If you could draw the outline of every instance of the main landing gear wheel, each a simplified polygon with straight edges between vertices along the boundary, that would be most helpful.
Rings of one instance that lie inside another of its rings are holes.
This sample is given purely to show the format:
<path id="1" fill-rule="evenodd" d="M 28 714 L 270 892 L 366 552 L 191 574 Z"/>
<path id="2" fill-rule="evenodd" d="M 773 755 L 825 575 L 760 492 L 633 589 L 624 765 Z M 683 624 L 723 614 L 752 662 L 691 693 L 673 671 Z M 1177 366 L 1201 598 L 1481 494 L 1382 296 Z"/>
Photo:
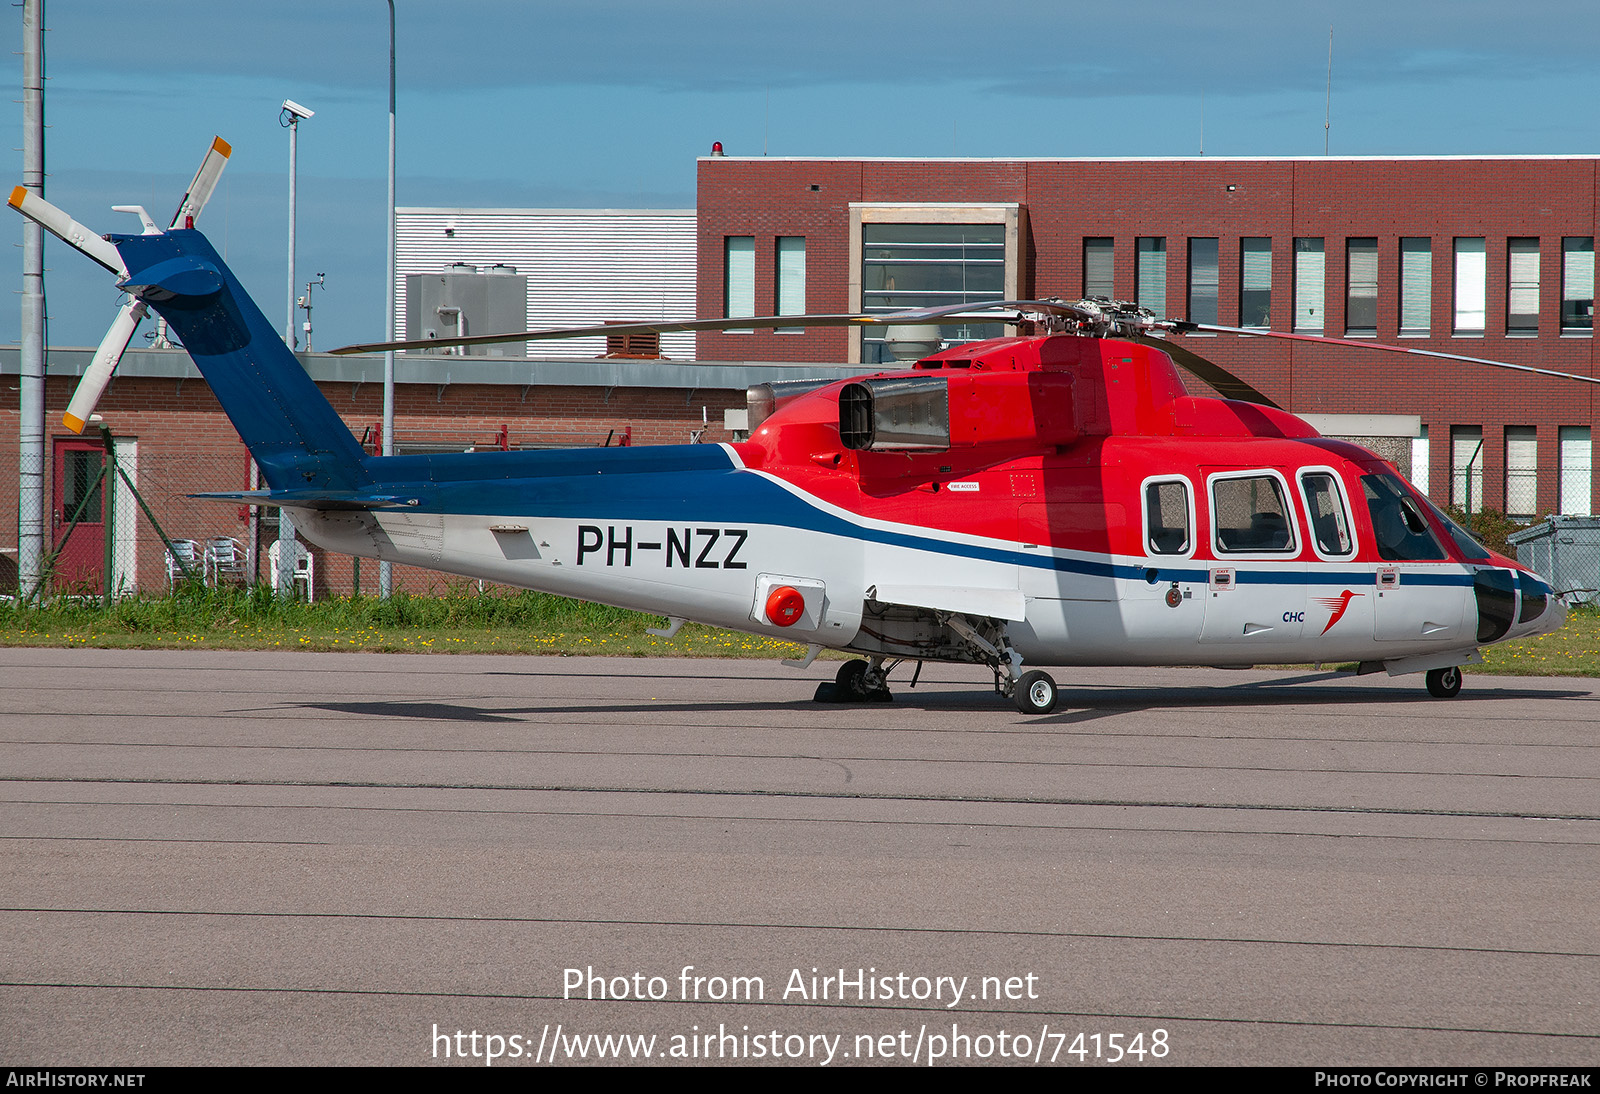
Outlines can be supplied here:
<path id="1" fill-rule="evenodd" d="M 1050 675 L 1042 671 L 1034 670 L 1023 674 L 1014 686 L 1013 699 L 1019 711 L 1025 714 L 1047 714 L 1055 707 L 1058 697 L 1058 691 L 1056 683 Z"/>
<path id="2" fill-rule="evenodd" d="M 1462 688 L 1463 678 L 1460 666 L 1431 670 L 1426 675 L 1426 686 L 1430 695 L 1436 698 L 1454 698 Z"/>
<path id="3" fill-rule="evenodd" d="M 867 660 L 854 659 L 841 664 L 833 684 L 823 683 L 818 686 L 814 700 L 820 702 L 844 703 L 891 702 L 892 698 L 881 671 L 874 675 Z M 875 682 L 870 682 L 873 675 L 879 677 Z"/>

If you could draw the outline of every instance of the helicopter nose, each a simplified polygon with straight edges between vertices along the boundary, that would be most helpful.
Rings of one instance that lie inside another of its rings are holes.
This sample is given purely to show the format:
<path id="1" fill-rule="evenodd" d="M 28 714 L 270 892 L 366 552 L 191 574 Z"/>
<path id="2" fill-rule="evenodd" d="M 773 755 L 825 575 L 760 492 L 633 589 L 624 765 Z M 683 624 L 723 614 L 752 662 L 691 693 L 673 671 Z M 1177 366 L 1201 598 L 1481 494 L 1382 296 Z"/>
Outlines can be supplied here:
<path id="1" fill-rule="evenodd" d="M 1567 601 L 1559 596 L 1551 596 L 1546 608 L 1544 618 L 1541 622 L 1546 633 L 1550 633 L 1559 629 L 1564 625 L 1569 609 Z"/>

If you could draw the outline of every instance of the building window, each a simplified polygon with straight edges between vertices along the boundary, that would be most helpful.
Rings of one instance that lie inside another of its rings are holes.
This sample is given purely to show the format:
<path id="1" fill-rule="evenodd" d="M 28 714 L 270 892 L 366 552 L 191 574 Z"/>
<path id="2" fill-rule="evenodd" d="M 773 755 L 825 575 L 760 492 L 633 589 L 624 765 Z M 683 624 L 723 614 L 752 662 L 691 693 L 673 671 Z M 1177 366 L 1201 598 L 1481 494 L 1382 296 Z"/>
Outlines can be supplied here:
<path id="1" fill-rule="evenodd" d="M 1481 511 L 1483 495 L 1483 432 L 1481 426 L 1462 427 L 1451 427 L 1452 480 L 1450 502 L 1469 513 Z"/>
<path id="2" fill-rule="evenodd" d="M 1506 469 L 1505 496 L 1505 512 L 1508 517 L 1521 520 L 1530 520 L 1537 514 L 1537 440 L 1535 426 L 1508 426 L 1505 430 Z"/>
<path id="3" fill-rule="evenodd" d="M 1189 243 L 1188 321 L 1215 324 L 1219 322 L 1218 292 L 1219 288 L 1219 255 L 1218 238 L 1190 238 Z"/>
<path id="4" fill-rule="evenodd" d="M 1293 331 L 1321 334 L 1324 330 L 1325 255 L 1323 238 L 1296 238 L 1294 242 L 1294 314 Z"/>
<path id="5" fill-rule="evenodd" d="M 1152 312 L 1156 319 L 1165 319 L 1166 301 L 1167 266 L 1166 239 L 1162 237 L 1138 237 L 1136 245 L 1136 304 Z"/>
<path id="6" fill-rule="evenodd" d="M 1400 317 L 1399 334 L 1403 336 L 1424 336 L 1430 333 L 1431 324 L 1432 270 L 1431 239 L 1424 237 L 1408 237 L 1400 239 Z"/>
<path id="7" fill-rule="evenodd" d="M 1239 306 L 1240 326 L 1253 329 L 1270 329 L 1272 265 L 1271 239 L 1266 237 L 1244 237 L 1241 241 L 1240 297 Z"/>
<path id="8" fill-rule="evenodd" d="M 1455 260 L 1454 333 L 1461 335 L 1482 335 L 1486 328 L 1486 282 L 1487 268 L 1485 238 L 1456 238 L 1455 243 Z"/>
<path id="9" fill-rule="evenodd" d="M 965 303 L 982 304 L 1005 299 L 1006 257 L 1005 253 L 1006 225 L 997 223 L 982 224 L 866 223 L 862 225 L 862 311 L 870 314 Z M 1001 336 L 1004 324 L 968 322 L 941 324 L 941 338 L 946 346 Z M 881 328 L 863 331 L 862 350 L 864 362 L 881 363 L 896 360 Z"/>
<path id="10" fill-rule="evenodd" d="M 1376 336 L 1378 262 L 1376 238 L 1347 238 L 1347 256 L 1346 277 L 1347 282 L 1346 319 L 1346 334 Z"/>
<path id="11" fill-rule="evenodd" d="M 1084 238 L 1083 271 L 1084 297 L 1114 299 L 1114 239 L 1107 237 Z"/>
<path id="12" fill-rule="evenodd" d="M 753 317 L 755 313 L 754 236 L 725 236 L 725 295 L 724 316 L 731 318 Z M 750 329 L 725 331 L 725 333 L 752 333 Z"/>
<path id="13" fill-rule="evenodd" d="M 1564 334 L 1592 335 L 1595 273 L 1593 237 L 1565 237 L 1562 242 L 1563 256 L 1561 329 Z"/>
<path id="14" fill-rule="evenodd" d="M 1517 335 L 1536 335 L 1538 328 L 1540 265 L 1539 239 L 1525 237 L 1508 239 L 1508 272 L 1507 333 Z"/>
<path id="15" fill-rule="evenodd" d="M 806 311 L 806 237 L 777 237 L 775 251 L 775 315 L 803 315 Z M 777 333 L 803 333 L 803 328 L 778 328 Z"/>
<path id="16" fill-rule="evenodd" d="M 1589 427 L 1559 427 L 1560 488 L 1559 507 L 1562 514 L 1573 516 L 1591 516 L 1591 440 Z"/>

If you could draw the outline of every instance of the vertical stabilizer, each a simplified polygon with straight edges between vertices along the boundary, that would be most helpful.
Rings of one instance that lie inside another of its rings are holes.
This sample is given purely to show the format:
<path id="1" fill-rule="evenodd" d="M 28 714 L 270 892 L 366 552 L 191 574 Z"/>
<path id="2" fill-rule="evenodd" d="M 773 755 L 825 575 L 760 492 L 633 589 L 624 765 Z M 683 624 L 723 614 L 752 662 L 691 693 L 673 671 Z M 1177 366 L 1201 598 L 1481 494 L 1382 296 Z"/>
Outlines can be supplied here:
<path id="1" fill-rule="evenodd" d="M 158 312 L 176 332 L 274 490 L 355 489 L 370 482 L 360 446 L 295 357 L 202 234 L 195 230 L 175 229 L 160 234 L 110 237 L 129 272 L 123 288 Z"/>

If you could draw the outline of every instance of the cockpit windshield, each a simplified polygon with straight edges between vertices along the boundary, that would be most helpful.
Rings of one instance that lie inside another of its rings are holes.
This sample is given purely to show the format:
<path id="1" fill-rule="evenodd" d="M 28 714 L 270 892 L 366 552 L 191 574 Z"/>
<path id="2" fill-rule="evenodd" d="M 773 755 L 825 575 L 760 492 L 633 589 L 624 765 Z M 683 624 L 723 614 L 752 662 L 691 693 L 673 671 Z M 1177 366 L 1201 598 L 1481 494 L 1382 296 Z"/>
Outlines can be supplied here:
<path id="1" fill-rule="evenodd" d="M 1424 498 L 1427 505 L 1444 527 L 1465 559 L 1476 561 L 1489 559 L 1492 553 L 1468 531 L 1453 520 L 1429 500 Z"/>
<path id="2" fill-rule="evenodd" d="M 1447 558 L 1447 553 L 1434 534 L 1418 502 L 1400 479 L 1391 473 L 1362 475 L 1361 481 L 1372 522 L 1380 558 L 1389 561 L 1435 561 Z"/>

